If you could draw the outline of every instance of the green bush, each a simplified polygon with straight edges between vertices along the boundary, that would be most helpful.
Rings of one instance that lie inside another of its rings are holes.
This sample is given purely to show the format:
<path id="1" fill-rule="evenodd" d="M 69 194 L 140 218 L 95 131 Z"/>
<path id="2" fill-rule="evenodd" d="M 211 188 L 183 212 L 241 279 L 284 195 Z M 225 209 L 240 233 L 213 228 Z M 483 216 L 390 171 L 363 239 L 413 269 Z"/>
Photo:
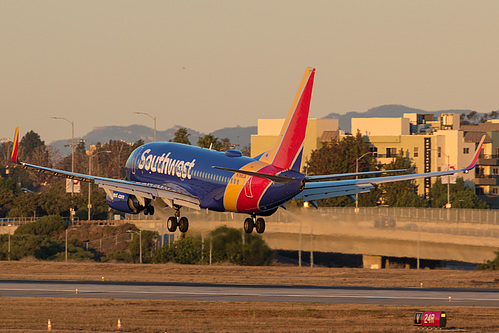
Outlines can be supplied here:
<path id="1" fill-rule="evenodd" d="M 64 220 L 61 216 L 55 215 L 41 217 L 41 218 L 35 222 L 25 224 L 21 224 L 14 233 L 16 235 L 30 234 L 31 235 L 45 235 L 51 237 L 64 231 L 67 226 Z"/>
<path id="2" fill-rule="evenodd" d="M 141 234 L 142 242 L 142 259 L 143 263 L 147 263 L 152 261 L 153 252 L 156 242 L 156 240 L 159 236 L 157 232 L 150 231 L 146 230 L 142 230 L 142 236 Z M 139 262 L 140 252 L 140 238 L 138 234 L 133 233 L 133 239 L 129 246 L 129 249 L 134 262 Z"/>
<path id="3" fill-rule="evenodd" d="M 495 251 L 497 252 L 493 252 L 496 254 L 496 258 L 491 261 L 492 260 L 488 260 L 484 263 L 479 265 L 478 268 L 478 269 L 483 270 L 499 270 L 499 251 Z"/>
<path id="4" fill-rule="evenodd" d="M 169 246 L 165 245 L 157 252 L 152 261 L 158 263 L 172 262 L 184 264 L 195 264 L 201 262 L 202 258 L 202 248 L 201 237 L 183 237 L 173 243 Z"/>
<path id="5" fill-rule="evenodd" d="M 109 253 L 101 258 L 101 262 L 132 262 L 133 260 L 131 253 L 124 251 L 116 251 Z"/>
<path id="6" fill-rule="evenodd" d="M 200 236 L 193 237 L 191 236 L 181 238 L 170 245 L 165 245 L 157 252 L 152 261 L 158 263 L 172 262 L 185 264 L 208 263 L 210 252 L 210 241 L 212 244 L 212 262 L 227 262 L 239 265 L 268 265 L 272 263 L 272 253 L 270 249 L 263 240 L 260 235 L 252 234 L 244 234 L 246 244 L 242 245 L 242 232 L 239 230 L 222 226 L 213 231 L 209 238 L 205 239 L 204 248 Z"/>

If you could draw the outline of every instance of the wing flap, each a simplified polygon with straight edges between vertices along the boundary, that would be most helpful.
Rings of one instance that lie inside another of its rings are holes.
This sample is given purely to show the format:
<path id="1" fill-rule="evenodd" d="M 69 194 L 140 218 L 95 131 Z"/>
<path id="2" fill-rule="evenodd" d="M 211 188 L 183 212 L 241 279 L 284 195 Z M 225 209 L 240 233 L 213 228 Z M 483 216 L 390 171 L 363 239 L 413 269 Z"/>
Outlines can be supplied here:
<path id="1" fill-rule="evenodd" d="M 303 201 L 312 201 L 322 199 L 335 197 L 347 195 L 354 195 L 358 193 L 363 193 L 368 192 L 374 187 L 369 184 L 358 185 L 354 184 L 347 184 L 341 185 L 335 184 L 333 185 L 329 183 L 338 183 L 336 182 L 322 182 L 322 186 L 309 187 L 309 185 L 317 185 L 314 183 L 306 183 L 304 190 L 300 194 L 295 197 L 295 199 L 303 199 Z"/>

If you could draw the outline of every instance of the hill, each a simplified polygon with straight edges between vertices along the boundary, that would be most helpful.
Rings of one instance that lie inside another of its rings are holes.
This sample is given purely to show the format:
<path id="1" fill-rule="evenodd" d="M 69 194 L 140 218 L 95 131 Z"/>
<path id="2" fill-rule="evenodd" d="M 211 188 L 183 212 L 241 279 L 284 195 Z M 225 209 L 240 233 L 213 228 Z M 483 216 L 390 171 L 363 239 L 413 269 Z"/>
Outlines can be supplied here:
<path id="1" fill-rule="evenodd" d="M 153 141 L 154 133 L 153 129 L 149 127 L 141 125 L 132 125 L 128 126 L 112 126 L 98 127 L 80 138 L 75 139 L 85 139 L 87 148 L 91 145 L 98 143 L 105 143 L 111 140 L 122 140 L 131 143 L 141 140 L 145 142 L 149 142 Z M 239 149 L 243 148 L 250 145 L 250 138 L 251 134 L 256 134 L 256 126 L 244 127 L 237 126 L 237 127 L 219 129 L 209 134 L 219 138 L 229 138 L 230 142 L 237 145 Z M 183 126 L 177 125 L 169 129 L 162 131 L 157 131 L 156 136 L 158 141 L 168 141 L 173 139 L 175 132 Z M 59 140 L 51 143 L 51 145 L 60 151 L 63 156 L 71 153 L 71 148 L 65 147 L 67 140 Z M 191 144 L 196 145 L 199 137 L 205 134 L 192 129 L 187 128 Z"/>

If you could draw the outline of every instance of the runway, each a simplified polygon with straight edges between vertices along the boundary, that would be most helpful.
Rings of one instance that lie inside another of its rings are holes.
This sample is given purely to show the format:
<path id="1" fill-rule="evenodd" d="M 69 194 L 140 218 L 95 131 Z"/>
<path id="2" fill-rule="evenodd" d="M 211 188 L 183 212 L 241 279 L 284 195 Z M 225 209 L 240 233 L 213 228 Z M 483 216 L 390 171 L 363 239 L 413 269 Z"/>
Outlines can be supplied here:
<path id="1" fill-rule="evenodd" d="M 188 283 L 128 282 L 63 281 L 51 280 L 0 280 L 0 296 L 5 297 L 51 297 L 74 298 L 121 299 L 174 300 L 240 302 L 303 302 L 349 304 L 419 305 L 448 306 L 476 306 L 499 307 L 499 289 L 451 289 L 405 288 L 358 287 L 337 287 L 319 286 L 267 285 Z"/>

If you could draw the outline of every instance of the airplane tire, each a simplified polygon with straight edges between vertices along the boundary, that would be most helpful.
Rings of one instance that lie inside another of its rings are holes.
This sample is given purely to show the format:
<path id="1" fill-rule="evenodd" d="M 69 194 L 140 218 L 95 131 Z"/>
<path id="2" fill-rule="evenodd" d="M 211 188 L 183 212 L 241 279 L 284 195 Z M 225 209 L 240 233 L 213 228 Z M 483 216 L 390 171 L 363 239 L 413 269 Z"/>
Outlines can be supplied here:
<path id="1" fill-rule="evenodd" d="M 167 221 L 167 228 L 169 232 L 175 232 L 177 228 L 177 218 L 172 216 L 173 217 L 169 217 Z"/>
<path id="2" fill-rule="evenodd" d="M 152 215 L 150 216 L 154 215 L 155 210 L 154 209 L 154 205 L 153 207 L 152 205 L 148 207 L 148 211 L 149 215 Z"/>
<path id="3" fill-rule="evenodd" d="M 265 220 L 262 218 L 258 218 L 256 221 L 255 226 L 256 232 L 261 234 L 262 233 L 265 231 Z"/>
<path id="4" fill-rule="evenodd" d="M 179 229 L 182 233 L 186 233 L 188 231 L 189 223 L 187 218 L 185 217 L 181 217 L 179 221 Z"/>
<path id="5" fill-rule="evenodd" d="M 252 233 L 254 227 L 254 223 L 252 218 L 246 218 L 244 222 L 244 231 L 249 234 Z"/>

